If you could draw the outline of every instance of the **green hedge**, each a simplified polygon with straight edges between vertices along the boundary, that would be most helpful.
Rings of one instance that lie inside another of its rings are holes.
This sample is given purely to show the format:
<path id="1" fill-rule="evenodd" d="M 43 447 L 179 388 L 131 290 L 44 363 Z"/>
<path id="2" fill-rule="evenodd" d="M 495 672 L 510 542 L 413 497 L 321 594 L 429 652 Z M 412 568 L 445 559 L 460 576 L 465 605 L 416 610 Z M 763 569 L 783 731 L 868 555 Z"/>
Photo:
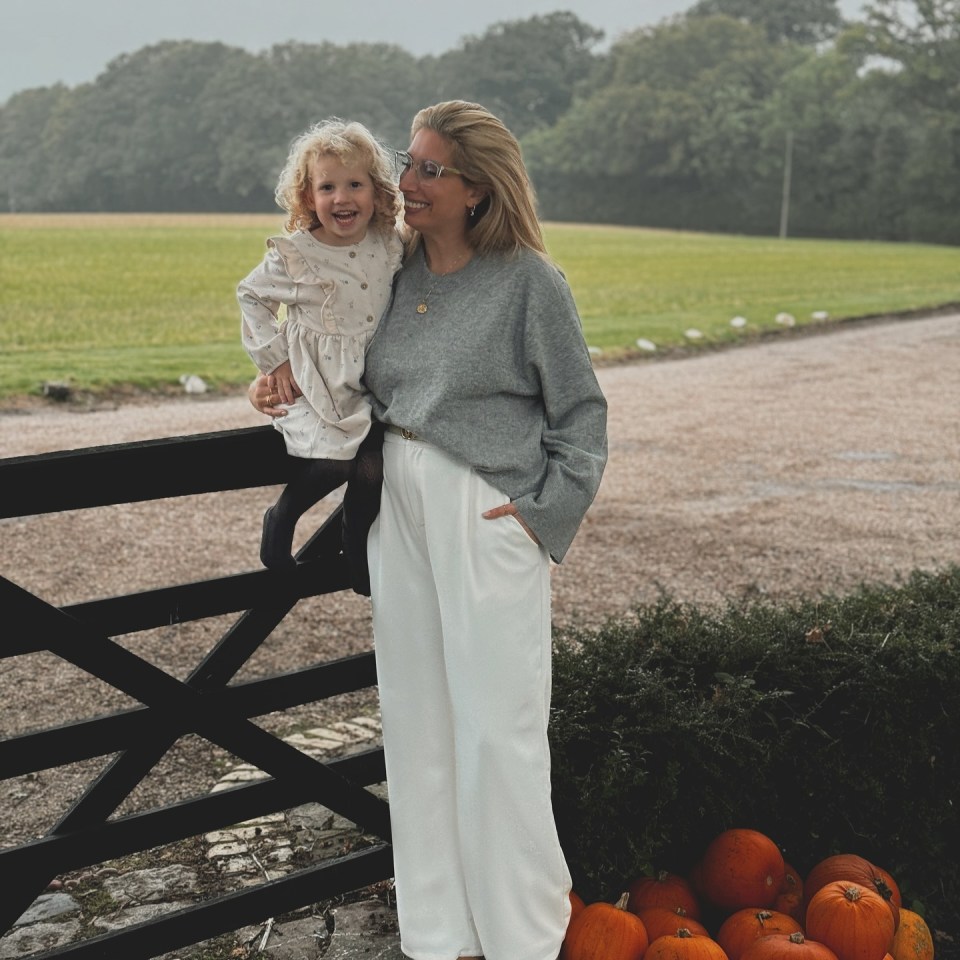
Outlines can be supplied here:
<path id="1" fill-rule="evenodd" d="M 588 899 L 611 898 L 632 878 L 659 868 L 686 874 L 715 834 L 730 827 L 749 827 L 768 833 L 802 875 L 821 858 L 836 852 L 858 853 L 888 870 L 901 886 L 905 905 L 922 912 L 929 923 L 960 938 L 960 748 L 960 566 L 935 573 L 916 573 L 902 585 L 863 587 L 853 595 L 781 606 L 759 604 L 711 615 L 667 600 L 595 631 L 564 632 L 556 637 L 552 723 L 554 800 L 558 824 L 577 890 Z"/>

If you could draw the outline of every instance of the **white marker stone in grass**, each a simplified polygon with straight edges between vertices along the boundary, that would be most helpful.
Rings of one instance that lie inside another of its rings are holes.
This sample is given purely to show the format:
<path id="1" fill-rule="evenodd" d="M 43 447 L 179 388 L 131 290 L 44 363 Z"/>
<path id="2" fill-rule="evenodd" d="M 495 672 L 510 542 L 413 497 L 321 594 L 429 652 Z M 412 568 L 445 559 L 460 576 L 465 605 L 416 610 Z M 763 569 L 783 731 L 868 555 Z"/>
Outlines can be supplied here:
<path id="1" fill-rule="evenodd" d="M 794 316 L 792 314 L 785 312 L 776 313 L 775 322 L 780 325 L 790 327 L 794 326 L 796 321 Z"/>
<path id="2" fill-rule="evenodd" d="M 739 315 L 732 318 L 729 322 L 730 326 L 737 329 L 744 328 L 747 324 L 747 319 L 744 317 Z"/>
<path id="3" fill-rule="evenodd" d="M 657 348 L 655 343 L 645 338 L 638 338 L 635 342 L 637 347 L 648 352 L 654 352 Z"/>
<path id="4" fill-rule="evenodd" d="M 699 330 L 695 328 L 688 328 L 684 333 L 685 337 L 690 340 L 698 340 L 703 338 L 703 333 Z"/>

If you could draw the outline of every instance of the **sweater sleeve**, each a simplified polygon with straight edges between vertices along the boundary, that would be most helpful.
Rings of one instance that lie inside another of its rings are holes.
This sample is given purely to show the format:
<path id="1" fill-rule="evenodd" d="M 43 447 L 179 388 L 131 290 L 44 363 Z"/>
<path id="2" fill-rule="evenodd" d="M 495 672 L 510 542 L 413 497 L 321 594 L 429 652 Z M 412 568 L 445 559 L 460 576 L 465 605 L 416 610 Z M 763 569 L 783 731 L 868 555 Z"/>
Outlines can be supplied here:
<path id="1" fill-rule="evenodd" d="M 263 260 L 238 286 L 237 296 L 241 311 L 241 329 L 243 346 L 261 373 L 270 373 L 288 359 L 288 346 L 286 337 L 280 327 L 278 315 L 281 306 L 296 302 L 298 284 L 291 275 L 284 253 L 290 254 L 290 250 L 282 250 L 283 238 L 271 238 L 267 243 L 268 248 Z"/>
<path id="2" fill-rule="evenodd" d="M 541 293 L 535 308 L 529 309 L 524 336 L 527 363 L 533 366 L 540 381 L 544 408 L 542 442 L 547 458 L 547 467 L 541 488 L 514 500 L 517 510 L 557 562 L 562 560 L 598 490 L 607 457 L 606 417 L 607 405 L 593 369 L 572 295 L 561 275 L 555 272 L 551 289 Z"/>

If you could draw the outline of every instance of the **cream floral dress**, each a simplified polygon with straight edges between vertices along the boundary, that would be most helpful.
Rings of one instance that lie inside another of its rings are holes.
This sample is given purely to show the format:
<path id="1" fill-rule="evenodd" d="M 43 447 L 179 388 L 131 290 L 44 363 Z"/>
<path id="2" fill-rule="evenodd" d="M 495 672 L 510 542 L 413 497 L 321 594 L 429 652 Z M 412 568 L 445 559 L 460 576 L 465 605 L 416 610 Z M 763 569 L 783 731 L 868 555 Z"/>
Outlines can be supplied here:
<path id="1" fill-rule="evenodd" d="M 402 261 L 402 243 L 395 228 L 379 229 L 372 223 L 363 240 L 349 246 L 331 246 L 318 241 L 306 230 L 268 239 L 264 260 L 239 284 L 237 293 L 242 315 L 242 343 L 261 373 L 269 373 L 289 359 L 294 379 L 304 394 L 273 425 L 283 433 L 288 453 L 305 458 L 352 459 L 371 426 L 371 407 L 361 382 L 366 349 L 389 300 L 392 280 Z M 280 306 L 286 306 L 286 319 L 279 323 Z"/>

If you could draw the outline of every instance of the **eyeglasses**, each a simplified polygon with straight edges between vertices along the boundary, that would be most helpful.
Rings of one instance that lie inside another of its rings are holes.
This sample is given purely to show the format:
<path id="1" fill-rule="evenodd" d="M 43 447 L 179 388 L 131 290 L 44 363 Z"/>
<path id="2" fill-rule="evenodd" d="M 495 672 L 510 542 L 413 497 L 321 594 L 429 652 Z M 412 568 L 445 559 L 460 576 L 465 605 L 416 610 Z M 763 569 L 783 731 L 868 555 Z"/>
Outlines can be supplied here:
<path id="1" fill-rule="evenodd" d="M 412 169 L 419 182 L 423 183 L 437 180 L 445 173 L 463 176 L 462 172 L 458 169 L 448 165 L 442 165 L 432 160 L 426 159 L 415 159 L 405 151 L 396 151 L 396 161 L 400 179 L 407 170 Z"/>

